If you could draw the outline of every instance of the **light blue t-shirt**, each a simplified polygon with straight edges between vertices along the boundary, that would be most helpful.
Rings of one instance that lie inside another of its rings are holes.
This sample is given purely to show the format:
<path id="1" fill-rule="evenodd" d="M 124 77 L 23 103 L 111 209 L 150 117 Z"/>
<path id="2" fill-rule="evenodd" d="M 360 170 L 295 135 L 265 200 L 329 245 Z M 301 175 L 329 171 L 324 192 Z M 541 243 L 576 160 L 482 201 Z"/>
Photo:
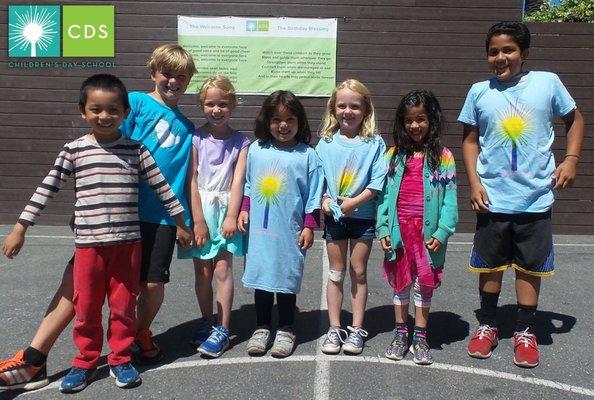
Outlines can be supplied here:
<path id="1" fill-rule="evenodd" d="M 194 124 L 182 114 L 180 110 L 171 108 L 159 102 L 148 94 L 139 92 L 131 92 L 129 96 L 131 111 L 120 127 L 120 130 L 125 137 L 141 142 L 149 150 L 162 173 L 185 210 L 184 215 L 185 222 L 189 226 L 190 222 L 188 202 L 185 187 L 186 176 L 191 154 L 192 136 L 194 132 Z M 139 189 L 139 217 L 141 221 L 159 224 L 176 225 L 174 221 L 165 210 L 154 191 L 144 182 L 140 182 Z"/>
<path id="2" fill-rule="evenodd" d="M 323 185 L 323 171 L 319 160 L 313 148 L 301 143 L 291 148 L 278 148 L 270 144 L 262 144 L 258 140 L 249 146 L 244 194 L 250 198 L 248 249 L 245 259 L 245 269 L 242 281 L 245 287 L 255 288 L 271 292 L 299 293 L 301 285 L 305 254 L 300 248 L 298 242 L 300 234 L 304 227 L 304 216 L 320 208 Z"/>
<path id="3" fill-rule="evenodd" d="M 387 169 L 384 159 L 386 145 L 380 135 L 375 135 L 372 139 L 366 140 L 358 138 L 349 140 L 342 137 L 338 130 L 330 140 L 322 138 L 316 147 L 316 151 L 321 160 L 324 171 L 326 186 L 326 192 L 333 201 L 331 209 L 336 222 L 343 216 L 337 201 L 337 196 L 354 197 L 358 195 L 366 188 L 378 191 L 382 190 Z M 376 211 L 376 198 L 362 204 L 350 214 L 349 218 L 368 219 L 374 220 Z"/>
<path id="4" fill-rule="evenodd" d="M 555 116 L 564 116 L 576 108 L 575 102 L 558 77 L 553 73 L 531 71 L 521 77 L 517 83 L 510 86 L 504 85 L 495 78 L 474 84 L 469 91 L 458 119 L 462 123 L 478 127 L 480 151 L 477 162 L 477 173 L 489 199 L 489 211 L 502 213 L 543 212 L 550 209 L 554 200 L 552 175 L 555 169 L 555 162 L 551 147 L 554 140 L 553 122 Z"/>

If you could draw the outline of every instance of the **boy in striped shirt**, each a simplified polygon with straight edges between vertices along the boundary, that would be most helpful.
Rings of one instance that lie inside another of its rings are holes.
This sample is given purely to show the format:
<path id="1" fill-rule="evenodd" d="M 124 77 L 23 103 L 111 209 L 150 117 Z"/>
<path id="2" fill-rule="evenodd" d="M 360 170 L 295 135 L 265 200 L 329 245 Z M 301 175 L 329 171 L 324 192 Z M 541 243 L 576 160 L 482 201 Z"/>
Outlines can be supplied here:
<path id="1" fill-rule="evenodd" d="M 187 246 L 191 240 L 191 233 L 187 230 L 183 218 L 183 208 L 160 171 L 150 153 L 142 144 L 122 137 L 118 128 L 130 109 L 126 88 L 120 80 L 113 75 L 99 74 L 86 79 L 81 87 L 79 105 L 82 117 L 91 127 L 90 133 L 65 145 L 52 169 L 29 201 L 13 230 L 3 243 L 3 253 L 11 259 L 18 254 L 23 245 L 27 228 L 31 225 L 69 176 L 74 178 L 76 191 L 75 219 L 74 305 L 76 316 L 73 337 L 80 353 L 72 360 L 73 367 L 61 383 L 60 390 L 67 393 L 83 390 L 94 377 L 102 348 L 103 332 L 101 324 L 101 311 L 106 295 L 110 308 L 108 345 L 112 348 L 107 360 L 118 387 L 132 387 L 141 384 L 141 378 L 131 363 L 130 347 L 136 335 L 136 297 L 139 291 L 141 256 L 140 227 L 138 215 L 138 191 L 140 177 L 153 189 L 166 210 L 176 222 L 178 242 Z"/>

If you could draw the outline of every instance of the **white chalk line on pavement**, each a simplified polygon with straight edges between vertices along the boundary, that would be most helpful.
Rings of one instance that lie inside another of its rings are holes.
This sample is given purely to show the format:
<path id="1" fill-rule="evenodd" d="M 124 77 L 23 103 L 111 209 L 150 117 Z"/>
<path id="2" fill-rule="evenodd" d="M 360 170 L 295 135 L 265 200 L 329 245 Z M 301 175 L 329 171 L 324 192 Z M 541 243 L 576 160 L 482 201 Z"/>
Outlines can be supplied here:
<path id="1" fill-rule="evenodd" d="M 330 362 L 322 357 L 321 347 L 326 335 L 323 335 L 317 340 L 316 353 L 314 389 L 314 400 L 328 400 L 330 391 Z M 327 282 L 329 271 L 329 260 L 326 249 L 325 241 L 322 241 L 322 285 L 319 310 L 323 311 L 327 310 Z"/>

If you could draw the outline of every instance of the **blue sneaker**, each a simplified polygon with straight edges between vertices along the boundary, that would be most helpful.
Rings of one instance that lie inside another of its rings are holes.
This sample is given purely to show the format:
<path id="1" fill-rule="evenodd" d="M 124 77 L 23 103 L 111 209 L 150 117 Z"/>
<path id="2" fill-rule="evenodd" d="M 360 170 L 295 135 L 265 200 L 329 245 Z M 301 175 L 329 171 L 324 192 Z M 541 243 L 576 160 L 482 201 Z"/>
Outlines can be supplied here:
<path id="1" fill-rule="evenodd" d="M 66 376 L 62 379 L 59 390 L 63 393 L 75 393 L 80 391 L 86 388 L 90 382 L 94 379 L 97 373 L 96 368 L 86 369 L 84 368 L 72 367 Z"/>
<path id="2" fill-rule="evenodd" d="M 141 384 L 142 380 L 139 373 L 132 364 L 129 362 L 120 365 L 114 366 L 110 366 L 110 376 L 116 379 L 116 385 L 120 388 L 130 388 L 138 386 Z"/>
<path id="3" fill-rule="evenodd" d="M 195 345 L 199 345 L 206 341 L 209 337 L 214 326 L 214 325 L 211 319 L 205 317 L 201 317 L 203 318 L 198 319 L 198 325 L 194 334 L 191 340 L 191 344 Z"/>
<path id="4" fill-rule="evenodd" d="M 210 335 L 207 340 L 203 342 L 197 350 L 201 354 L 214 358 L 219 357 L 229 346 L 229 331 L 225 327 L 221 326 L 215 326 L 212 330 Z"/>

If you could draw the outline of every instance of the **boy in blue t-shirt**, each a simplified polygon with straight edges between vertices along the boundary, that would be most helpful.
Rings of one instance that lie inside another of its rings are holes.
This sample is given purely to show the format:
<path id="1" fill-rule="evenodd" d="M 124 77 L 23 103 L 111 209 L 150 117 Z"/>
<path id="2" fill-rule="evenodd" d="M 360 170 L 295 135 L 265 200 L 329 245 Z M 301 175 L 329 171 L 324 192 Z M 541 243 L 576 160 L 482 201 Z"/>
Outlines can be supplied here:
<path id="1" fill-rule="evenodd" d="M 541 277 L 553 275 L 554 264 L 551 219 L 551 209 L 554 199 L 554 191 L 571 186 L 575 178 L 584 131 L 584 122 L 580 111 L 557 75 L 547 72 L 523 71 L 522 66 L 529 53 L 530 32 L 522 22 L 501 22 L 491 27 L 486 38 L 487 61 L 494 75 L 490 80 L 476 83 L 471 87 L 458 119 L 464 126 L 463 157 L 470 184 L 472 209 L 477 213 L 477 223 L 469 269 L 479 273 L 480 310 L 478 317 L 480 325 L 468 345 L 468 355 L 477 358 L 488 358 L 497 344 L 496 310 L 504 271 L 513 267 L 516 273 L 517 319 L 514 336 L 514 363 L 521 367 L 535 367 L 540 362 L 534 327 Z M 565 124 L 567 135 L 567 149 L 563 160 L 557 167 L 551 149 L 554 138 L 553 124 L 555 115 L 560 116 Z"/>
<path id="2" fill-rule="evenodd" d="M 119 128 L 123 136 L 139 141 L 147 148 L 185 210 L 189 210 L 185 187 L 186 173 L 190 159 L 191 142 L 194 129 L 193 123 L 186 118 L 177 107 L 196 69 L 191 55 L 179 45 L 169 44 L 156 47 L 147 63 L 156 88 L 150 93 L 133 92 L 129 94 L 130 112 Z M 136 360 L 145 363 L 156 362 L 160 356 L 160 349 L 155 345 L 149 328 L 163 301 L 165 283 L 169 282 L 169 268 L 176 240 L 183 246 L 192 240 L 192 231 L 177 230 L 174 222 L 159 202 L 156 194 L 142 181 L 139 186 L 139 219 L 141 223 L 142 257 L 140 291 L 137 303 L 137 333 L 135 341 Z M 30 390 L 39 388 L 48 384 L 46 369 L 47 355 L 55 342 L 74 316 L 72 300 L 73 292 L 72 259 L 67 265 L 60 285 L 29 347 L 18 351 L 14 357 L 0 361 L 0 389 L 19 389 Z M 87 376 L 81 375 L 79 382 L 72 383 L 72 391 L 81 390 L 86 386 Z M 189 227 L 189 215 L 186 211 L 183 218 Z"/>

